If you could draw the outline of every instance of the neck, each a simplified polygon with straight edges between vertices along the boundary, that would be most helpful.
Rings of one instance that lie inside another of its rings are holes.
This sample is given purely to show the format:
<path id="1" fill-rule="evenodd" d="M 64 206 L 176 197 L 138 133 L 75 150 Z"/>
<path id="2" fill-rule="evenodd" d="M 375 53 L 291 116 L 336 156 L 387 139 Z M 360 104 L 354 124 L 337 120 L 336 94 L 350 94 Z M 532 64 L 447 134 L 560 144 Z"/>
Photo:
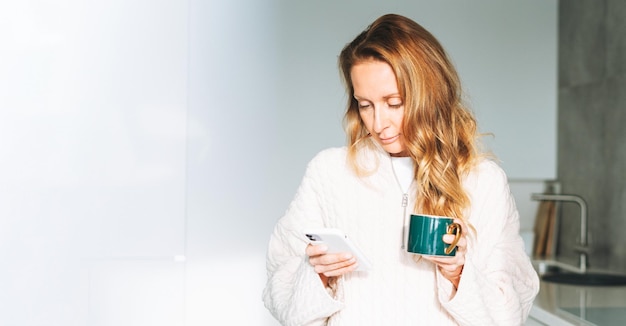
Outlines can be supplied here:
<path id="1" fill-rule="evenodd" d="M 392 157 L 407 157 L 409 156 L 407 152 L 405 151 L 401 151 L 403 152 L 395 153 L 390 153 L 388 154 Z"/>

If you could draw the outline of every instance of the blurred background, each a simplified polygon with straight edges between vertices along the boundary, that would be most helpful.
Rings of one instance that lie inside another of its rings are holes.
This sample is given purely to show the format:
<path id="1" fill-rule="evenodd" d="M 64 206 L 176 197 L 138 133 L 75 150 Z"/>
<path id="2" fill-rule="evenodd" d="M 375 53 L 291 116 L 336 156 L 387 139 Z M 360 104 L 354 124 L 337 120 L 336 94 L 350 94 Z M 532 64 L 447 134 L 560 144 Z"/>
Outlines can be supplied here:
<path id="1" fill-rule="evenodd" d="M 265 249 L 274 224 L 286 209 L 311 158 L 321 149 L 346 143 L 341 123 L 346 97 L 339 78 L 336 59 L 342 47 L 380 15 L 392 12 L 412 17 L 439 38 L 457 66 L 482 131 L 496 135 L 485 140 L 506 169 L 521 214 L 523 236 L 531 242 L 536 203 L 530 202 L 529 193 L 543 191 L 544 181 L 557 179 L 557 70 L 558 0 L 444 2 L 405 0 L 289 1 L 113 0 L 104 2 L 31 0 L 0 3 L 0 325 L 208 325 L 226 319 L 229 325 L 277 325 L 260 301 L 265 279 Z"/>

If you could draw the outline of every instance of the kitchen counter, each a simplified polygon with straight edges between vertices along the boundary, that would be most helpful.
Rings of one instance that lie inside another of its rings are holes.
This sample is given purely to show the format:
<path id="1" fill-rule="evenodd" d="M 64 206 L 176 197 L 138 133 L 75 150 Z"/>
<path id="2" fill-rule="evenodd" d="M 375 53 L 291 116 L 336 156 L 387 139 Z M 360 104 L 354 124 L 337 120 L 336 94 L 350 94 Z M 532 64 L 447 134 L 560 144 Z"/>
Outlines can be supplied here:
<path id="1" fill-rule="evenodd" d="M 583 286 L 552 283 L 541 281 L 541 287 L 532 307 L 528 325 L 544 324 L 552 326 L 567 325 L 596 325 L 601 326 L 626 325 L 626 286 Z"/>

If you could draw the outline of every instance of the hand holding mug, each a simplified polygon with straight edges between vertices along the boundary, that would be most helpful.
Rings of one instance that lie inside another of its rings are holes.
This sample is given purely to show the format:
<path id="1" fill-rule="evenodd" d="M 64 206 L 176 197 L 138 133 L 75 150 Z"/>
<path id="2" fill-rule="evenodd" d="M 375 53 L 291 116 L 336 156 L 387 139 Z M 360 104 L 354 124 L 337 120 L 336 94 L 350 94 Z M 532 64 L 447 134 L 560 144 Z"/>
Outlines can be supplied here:
<path id="1" fill-rule="evenodd" d="M 418 215 L 411 215 L 407 248 L 408 252 L 419 254 L 424 258 L 436 264 L 442 276 L 449 280 L 457 287 L 459 283 L 461 274 L 465 261 L 465 255 L 467 247 L 467 240 L 463 231 L 468 229 L 462 220 L 445 217 L 420 214 Z"/>
<path id="2" fill-rule="evenodd" d="M 436 264 L 442 276 L 449 280 L 457 288 L 460 281 L 461 275 L 465 261 L 465 255 L 467 247 L 467 241 L 464 234 L 461 234 L 456 245 L 456 255 L 448 257 L 440 256 L 424 256 L 424 258 Z M 452 244 L 455 239 L 455 236 L 451 234 L 447 234 L 443 236 L 443 241 L 448 244 Z M 460 219 L 455 219 L 454 221 L 459 224 L 465 229 L 465 225 Z"/>

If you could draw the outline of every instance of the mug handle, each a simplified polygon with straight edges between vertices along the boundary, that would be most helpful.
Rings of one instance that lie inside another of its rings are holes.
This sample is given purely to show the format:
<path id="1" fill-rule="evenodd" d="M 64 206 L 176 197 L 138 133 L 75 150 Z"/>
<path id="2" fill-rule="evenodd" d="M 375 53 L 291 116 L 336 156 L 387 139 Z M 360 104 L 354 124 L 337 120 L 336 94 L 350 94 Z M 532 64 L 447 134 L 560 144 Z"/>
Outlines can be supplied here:
<path id="1" fill-rule="evenodd" d="M 447 230 L 447 234 L 455 234 L 455 238 L 453 242 L 445 249 L 445 254 L 447 255 L 451 253 L 457 245 L 457 244 L 461 237 L 462 233 L 462 228 L 460 224 L 458 223 L 453 223 L 448 225 Z"/>

